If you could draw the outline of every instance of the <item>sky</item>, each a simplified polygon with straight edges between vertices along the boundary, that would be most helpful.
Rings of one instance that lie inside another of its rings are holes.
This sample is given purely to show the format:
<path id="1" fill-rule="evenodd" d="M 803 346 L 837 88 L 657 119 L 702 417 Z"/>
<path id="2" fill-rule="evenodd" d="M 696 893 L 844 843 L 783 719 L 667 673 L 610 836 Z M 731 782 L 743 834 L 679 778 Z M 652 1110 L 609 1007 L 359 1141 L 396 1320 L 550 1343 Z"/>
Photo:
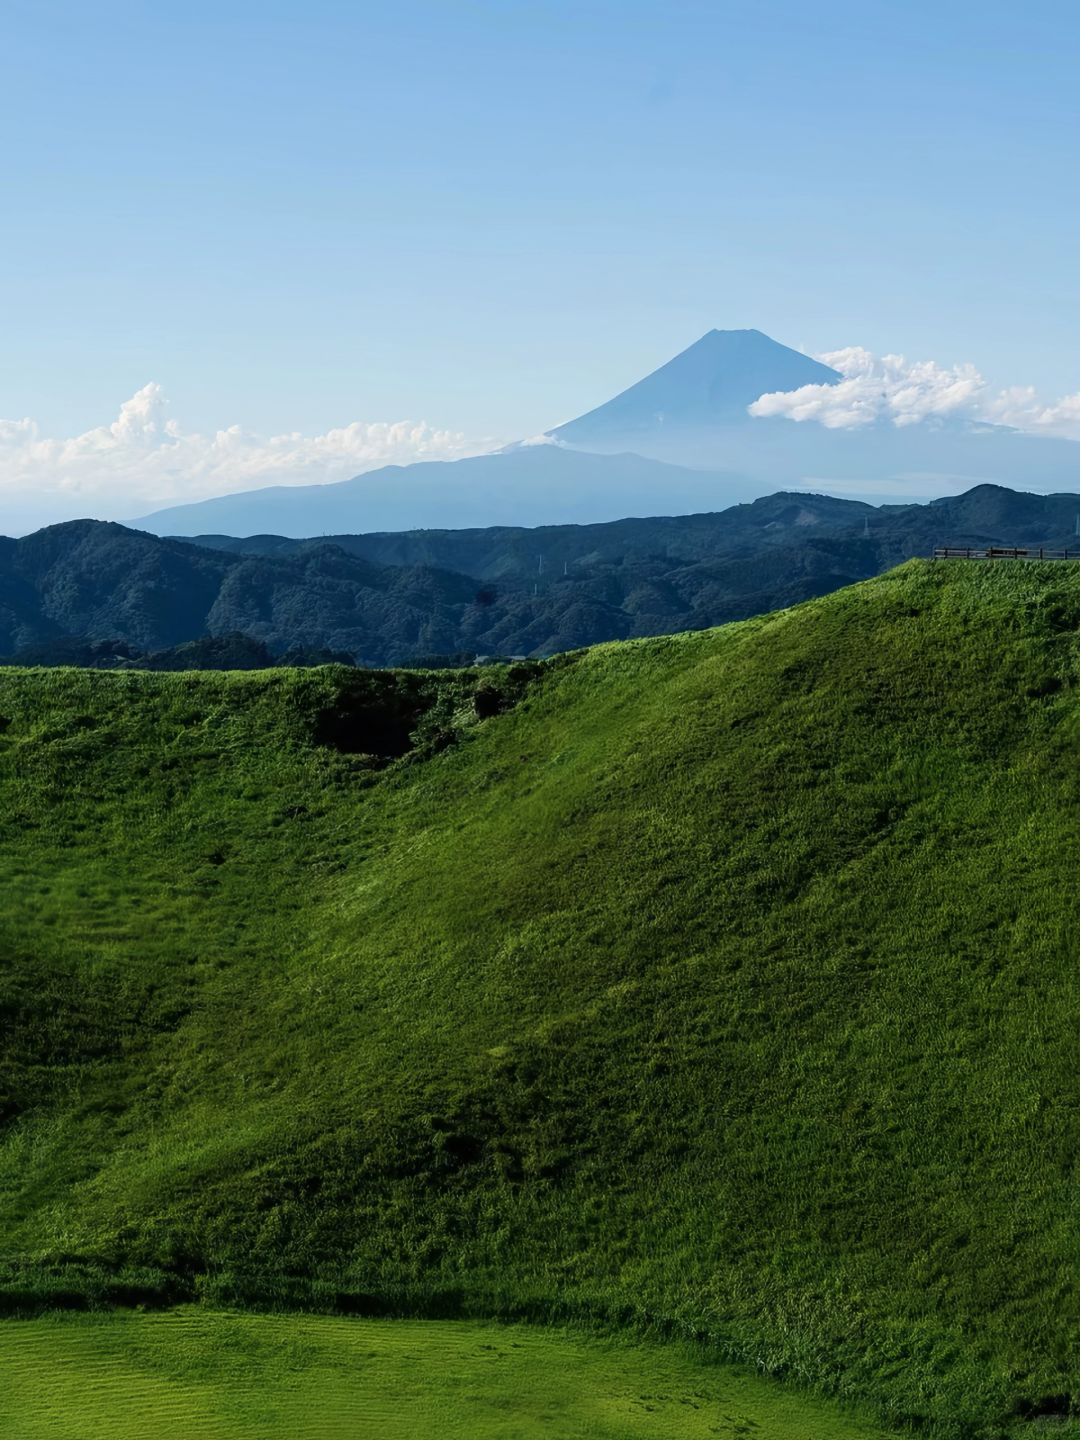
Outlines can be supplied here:
<path id="1" fill-rule="evenodd" d="M 543 431 L 607 399 L 712 328 L 754 327 L 811 354 L 862 351 L 968 373 L 1052 413 L 1080 391 L 1080 191 L 1074 181 L 1080 122 L 1080 11 L 1060 3 L 731 0 L 588 0 L 260 1 L 4 0 L 0 82 L 0 533 L 10 516 L 138 513 L 151 502 L 276 481 L 336 478 L 390 460 L 454 456 Z"/>

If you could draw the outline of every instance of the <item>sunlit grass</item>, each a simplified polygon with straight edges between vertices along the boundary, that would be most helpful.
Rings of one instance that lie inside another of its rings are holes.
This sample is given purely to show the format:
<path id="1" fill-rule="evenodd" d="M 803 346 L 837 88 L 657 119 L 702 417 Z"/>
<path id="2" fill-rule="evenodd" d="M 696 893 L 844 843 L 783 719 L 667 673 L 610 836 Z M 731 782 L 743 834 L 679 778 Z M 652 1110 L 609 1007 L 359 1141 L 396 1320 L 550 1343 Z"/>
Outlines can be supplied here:
<path id="1" fill-rule="evenodd" d="M 364 1436 L 379 1440 L 527 1440 L 700 1440 L 716 1436 L 784 1440 L 878 1440 L 883 1432 L 865 1418 L 778 1387 L 745 1370 L 716 1367 L 680 1347 L 637 1344 L 528 1327 L 456 1322 L 377 1321 L 229 1314 L 188 1309 L 164 1315 L 62 1316 L 29 1322 L 0 1322 L 0 1370 L 5 1378 L 0 1434 L 6 1440 L 310 1440 Z"/>
<path id="2" fill-rule="evenodd" d="M 509 686 L 514 708 L 478 722 L 471 676 L 425 677 L 418 752 L 384 766 L 319 743 L 320 715 L 347 704 L 348 671 L 221 676 L 0 673 L 0 830 L 3 1054 L 0 1221 L 9 1309 L 68 1299 L 198 1298 L 219 1303 L 603 1322 L 695 1337 L 721 1355 L 957 1433 L 986 1432 L 1077 1392 L 1078 1291 L 1075 1156 L 1080 1148 L 1076 863 L 1080 808 L 1076 674 L 1080 579 L 1074 566 L 914 565 L 789 612 L 705 633 L 601 647 Z"/>

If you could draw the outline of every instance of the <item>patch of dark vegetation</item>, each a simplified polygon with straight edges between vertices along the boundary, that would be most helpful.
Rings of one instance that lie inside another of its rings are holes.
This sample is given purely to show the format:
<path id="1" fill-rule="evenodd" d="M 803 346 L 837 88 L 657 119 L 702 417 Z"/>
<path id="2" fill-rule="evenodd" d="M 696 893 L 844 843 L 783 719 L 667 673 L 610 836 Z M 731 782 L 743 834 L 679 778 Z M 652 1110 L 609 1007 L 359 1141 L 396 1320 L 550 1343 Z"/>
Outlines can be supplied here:
<path id="1" fill-rule="evenodd" d="M 446 1158 L 453 1167 L 478 1164 L 484 1157 L 486 1148 L 485 1141 L 482 1137 L 451 1128 L 451 1122 L 435 1120 L 432 1126 L 436 1139 L 436 1147 Z"/>
<path id="2" fill-rule="evenodd" d="M 50 1263 L 25 1263 L 14 1260 L 0 1261 L 0 1318 L 30 1318 L 58 1310 L 87 1311 L 127 1308 L 162 1310 L 189 1303 L 197 1297 L 196 1277 L 176 1271 L 134 1267 L 119 1263 L 111 1265 L 98 1261 L 88 1262 L 75 1258 L 58 1258 Z"/>
<path id="3" fill-rule="evenodd" d="M 144 650 L 121 640 L 88 641 L 80 637 L 63 636 L 35 642 L 17 649 L 12 654 L 0 657 L 0 667 L 72 667 L 101 670 L 190 671 L 206 670 L 239 671 L 282 667 L 301 668 L 331 664 L 353 666 L 356 658 L 350 652 L 324 646 L 295 644 L 277 653 L 264 642 L 244 632 L 235 631 L 224 634 L 202 636 L 165 649 Z"/>
<path id="4" fill-rule="evenodd" d="M 1069 1392 L 1051 1395 L 1046 1395 L 1034 1400 L 1021 1398 L 1015 1406 L 1015 1413 L 1023 1419 L 1031 1421 L 1067 1421 L 1077 1413 L 1072 1396 Z"/>
<path id="5" fill-rule="evenodd" d="M 10 653 L 0 656 L 0 667 L 40 667 L 69 666 L 92 669 L 113 669 L 122 668 L 138 660 L 143 653 L 139 648 L 121 639 L 92 640 L 82 636 L 60 635 L 35 640 L 23 645 L 14 647 Z"/>
<path id="6" fill-rule="evenodd" d="M 473 703 L 476 715 L 481 719 L 490 718 L 498 714 L 505 708 L 506 700 L 504 692 L 495 684 L 487 682 L 480 685 L 473 694 Z"/>
<path id="7" fill-rule="evenodd" d="M 1025 688 L 1025 694 L 1030 698 L 1045 698 L 1059 693 L 1064 687 L 1064 680 L 1059 675 L 1046 675 L 1034 681 Z"/>
<path id="8" fill-rule="evenodd" d="M 315 718 L 314 741 L 345 754 L 370 754 L 386 759 L 398 758 L 412 749 L 412 733 L 423 712 L 402 699 L 395 691 L 388 688 L 381 697 L 376 698 L 343 694 L 337 703 L 321 710 Z"/>
<path id="9" fill-rule="evenodd" d="M 456 712 L 472 689 L 475 672 L 407 672 L 355 670 L 335 675 L 332 697 L 315 710 L 312 731 L 313 742 L 349 756 L 369 756 L 386 763 L 415 753 L 428 754 L 446 748 L 456 740 L 459 727 Z"/>
<path id="10" fill-rule="evenodd" d="M 1080 628 L 1080 601 L 1075 595 L 1060 589 L 1047 589 L 1029 609 L 1035 623 L 1040 624 L 1052 633 L 1072 633 Z"/>
<path id="11" fill-rule="evenodd" d="M 489 719 L 513 707 L 545 669 L 542 661 L 490 668 L 478 685 L 476 670 L 436 672 L 352 670 L 335 675 L 333 698 L 317 708 L 312 731 L 314 742 L 350 756 L 370 756 L 385 763 L 411 755 L 429 755 L 454 745 L 463 725 L 463 709 L 470 705 L 477 720 Z"/>
<path id="12" fill-rule="evenodd" d="M 159 671 L 216 670 L 258 670 L 278 667 L 305 668 L 330 664 L 351 666 L 355 659 L 350 653 L 325 647 L 295 645 L 277 654 L 264 642 L 242 632 L 232 632 L 224 635 L 206 636 L 163 651 L 153 652 L 136 658 L 129 668 Z"/>

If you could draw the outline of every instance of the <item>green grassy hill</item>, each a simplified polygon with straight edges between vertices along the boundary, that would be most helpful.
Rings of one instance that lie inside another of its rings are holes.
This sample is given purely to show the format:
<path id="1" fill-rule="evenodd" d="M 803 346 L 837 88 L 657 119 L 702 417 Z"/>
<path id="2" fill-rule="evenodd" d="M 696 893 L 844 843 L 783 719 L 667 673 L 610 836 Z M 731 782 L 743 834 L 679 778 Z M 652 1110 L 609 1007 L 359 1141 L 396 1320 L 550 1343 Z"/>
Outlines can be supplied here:
<path id="1" fill-rule="evenodd" d="M 496 1316 L 633 1325 L 700 1338 L 720 1354 L 953 1434 L 993 1434 L 1012 1421 L 1063 1416 L 1080 1387 L 1080 1078 L 1078 936 L 1080 568 L 913 564 L 793 610 L 710 632 L 610 645 L 534 670 L 401 676 L 328 669 L 231 675 L 0 670 L 0 1136 L 0 1285 L 10 1311 L 60 1300 L 198 1300 L 436 1316 Z"/>
<path id="2" fill-rule="evenodd" d="M 7 1440 L 359 1440 L 692 1440 L 889 1440 L 889 1434 L 857 1412 L 783 1388 L 744 1369 L 710 1365 L 694 1347 L 648 1344 L 551 1328 L 485 1322 L 373 1320 L 335 1317 L 225 1313 L 187 1306 L 167 1313 L 55 1314 L 34 1323 L 0 1322 L 0 1367 L 4 1381 L 0 1436 Z"/>

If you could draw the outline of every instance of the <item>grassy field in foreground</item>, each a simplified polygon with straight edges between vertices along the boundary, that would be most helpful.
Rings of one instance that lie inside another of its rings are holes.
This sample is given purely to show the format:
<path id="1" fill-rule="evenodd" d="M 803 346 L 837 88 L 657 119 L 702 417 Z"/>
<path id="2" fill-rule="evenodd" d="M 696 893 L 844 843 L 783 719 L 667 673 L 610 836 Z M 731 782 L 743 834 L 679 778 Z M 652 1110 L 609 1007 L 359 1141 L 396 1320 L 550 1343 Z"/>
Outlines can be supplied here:
<path id="1" fill-rule="evenodd" d="M 297 1440 L 529 1440 L 707 1440 L 875 1440 L 881 1430 L 822 1401 L 793 1394 L 747 1371 L 709 1366 L 676 1347 L 626 1344 L 521 1326 L 226 1314 L 193 1309 L 167 1314 L 57 1317 L 0 1323 L 0 1437 L 4 1440 Z"/>
<path id="2" fill-rule="evenodd" d="M 995 1436 L 1024 1421 L 1061 1432 L 1080 1404 L 1080 967 L 1080 567 L 913 564 L 780 614 L 700 633 L 608 645 L 536 669 L 415 675 L 330 669 L 232 674 L 0 672 L 0 1307 L 19 1314 L 60 1304 L 200 1301 L 211 1307 L 611 1326 L 702 1341 L 717 1355 L 961 1440 Z"/>

